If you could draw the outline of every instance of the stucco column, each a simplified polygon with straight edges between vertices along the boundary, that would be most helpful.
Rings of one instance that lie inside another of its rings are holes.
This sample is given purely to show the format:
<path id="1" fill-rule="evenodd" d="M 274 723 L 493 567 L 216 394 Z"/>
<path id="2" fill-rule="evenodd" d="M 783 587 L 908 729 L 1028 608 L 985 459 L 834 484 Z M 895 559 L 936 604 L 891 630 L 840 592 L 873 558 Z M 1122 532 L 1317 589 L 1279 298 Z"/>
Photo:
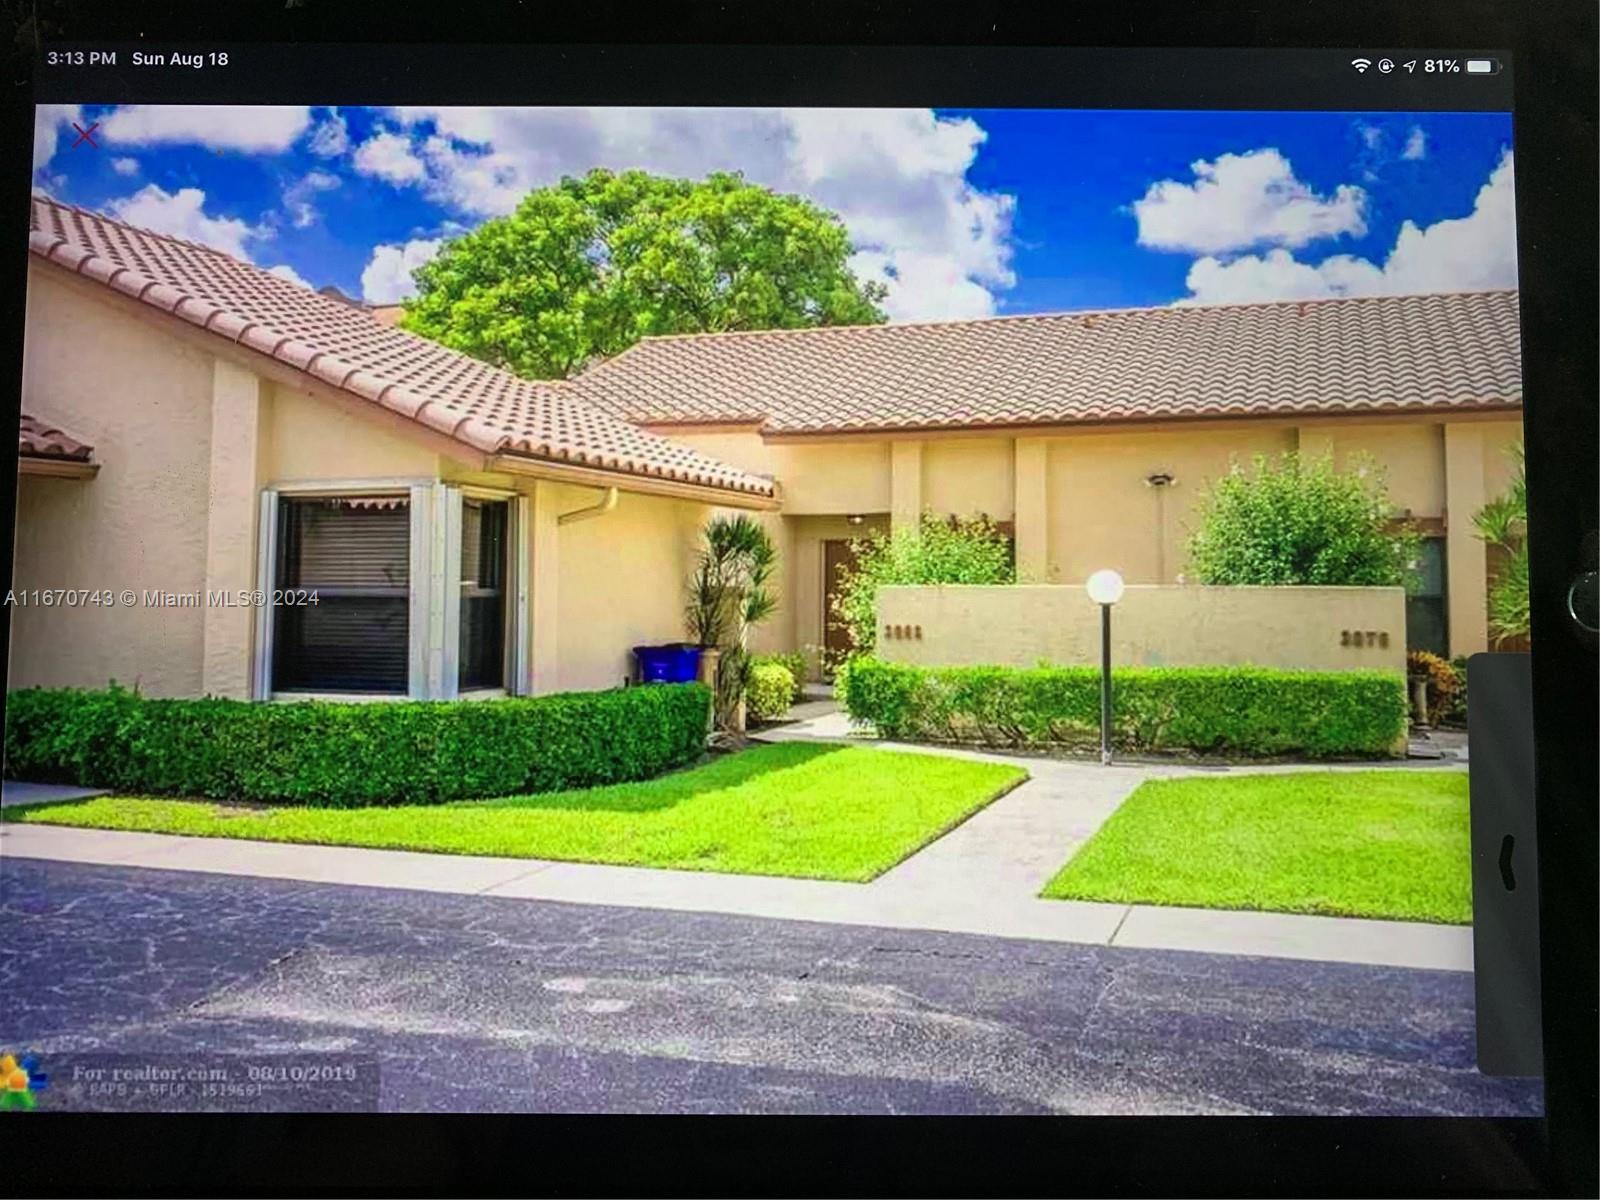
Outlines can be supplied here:
<path id="1" fill-rule="evenodd" d="M 1014 484 L 1014 511 L 1016 566 L 1019 583 L 1044 583 L 1048 581 L 1048 525 L 1049 521 L 1047 479 L 1048 443 L 1041 438 L 1019 438 L 1015 441 Z"/>
<path id="2" fill-rule="evenodd" d="M 1446 571 L 1449 649 L 1452 656 L 1465 656 L 1488 649 L 1486 591 L 1487 583 L 1487 556 L 1485 544 L 1478 538 L 1473 518 L 1487 500 L 1484 461 L 1484 447 L 1481 427 L 1467 422 L 1444 426 L 1446 537 Z"/>
<path id="3" fill-rule="evenodd" d="M 558 585 L 560 568 L 557 496 L 557 484 L 538 481 L 531 499 L 530 539 L 531 583 L 529 600 L 530 686 L 532 694 L 545 694 L 560 691 L 558 651 Z"/>
<path id="4" fill-rule="evenodd" d="M 893 441 L 891 445 L 891 528 L 896 531 L 902 528 L 918 528 L 923 508 L 922 493 L 922 443 L 917 441 Z"/>
<path id="5" fill-rule="evenodd" d="M 253 660 L 253 619 L 257 610 L 239 599 L 240 593 L 256 588 L 256 527 L 258 519 L 258 455 L 261 437 L 262 383 L 254 373 L 219 357 L 213 363 L 205 563 L 205 603 L 203 609 L 202 692 L 241 700 L 250 698 Z M 231 602 L 223 602 L 221 593 L 226 593 Z"/>

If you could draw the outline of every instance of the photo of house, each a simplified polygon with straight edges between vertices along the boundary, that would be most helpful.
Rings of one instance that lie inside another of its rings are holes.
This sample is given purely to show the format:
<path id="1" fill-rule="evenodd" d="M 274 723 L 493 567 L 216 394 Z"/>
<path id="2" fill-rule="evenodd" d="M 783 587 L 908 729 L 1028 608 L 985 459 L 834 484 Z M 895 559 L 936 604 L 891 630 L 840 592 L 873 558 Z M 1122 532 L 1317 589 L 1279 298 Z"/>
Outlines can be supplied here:
<path id="1" fill-rule="evenodd" d="M 1 835 L 26 978 L 0 1039 L 36 1057 L 162 1048 L 368 1056 L 361 1094 L 274 1100 L 397 1110 L 1538 1116 L 1540 1083 L 1478 1069 L 1466 659 L 1527 644 L 1523 383 L 1509 115 L 1502 112 L 272 107 L 41 105 L 28 237 Z M 461 1086 L 433 1090 L 414 1064 L 445 1039 Z M 77 989 L 84 1019 L 62 1028 L 58 996 Z"/>

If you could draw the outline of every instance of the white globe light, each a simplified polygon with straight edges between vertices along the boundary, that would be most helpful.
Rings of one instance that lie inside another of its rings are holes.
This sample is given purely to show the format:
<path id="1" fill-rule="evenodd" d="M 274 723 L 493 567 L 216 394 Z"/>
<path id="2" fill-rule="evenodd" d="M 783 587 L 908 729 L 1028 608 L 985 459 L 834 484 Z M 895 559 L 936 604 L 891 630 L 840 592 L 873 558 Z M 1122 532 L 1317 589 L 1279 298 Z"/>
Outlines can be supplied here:
<path id="1" fill-rule="evenodd" d="M 1086 590 L 1091 600 L 1100 605 L 1113 605 L 1121 599 L 1124 591 L 1124 581 L 1119 573 L 1111 569 L 1103 569 L 1092 574 L 1086 582 Z"/>

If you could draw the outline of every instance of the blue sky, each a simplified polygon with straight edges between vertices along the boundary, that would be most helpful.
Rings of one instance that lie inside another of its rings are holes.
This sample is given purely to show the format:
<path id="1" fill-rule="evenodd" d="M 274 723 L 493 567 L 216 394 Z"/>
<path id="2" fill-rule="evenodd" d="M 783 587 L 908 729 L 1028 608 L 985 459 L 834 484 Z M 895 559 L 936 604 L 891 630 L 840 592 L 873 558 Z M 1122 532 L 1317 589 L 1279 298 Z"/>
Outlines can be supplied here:
<path id="1" fill-rule="evenodd" d="M 856 270 L 888 284 L 892 319 L 931 319 L 1182 302 L 1223 302 L 1515 285 L 1510 115 L 990 110 L 370 109 L 54 105 L 38 110 L 34 185 L 66 201 L 113 212 L 139 224 L 208 242 L 293 278 L 385 303 L 408 292 L 410 270 L 435 253 L 442 240 L 507 210 L 529 189 L 595 166 L 644 168 L 686 177 L 730 168 L 777 190 L 799 192 L 842 214 L 857 247 Z M 100 122 L 95 147 L 79 144 L 72 123 Z"/>

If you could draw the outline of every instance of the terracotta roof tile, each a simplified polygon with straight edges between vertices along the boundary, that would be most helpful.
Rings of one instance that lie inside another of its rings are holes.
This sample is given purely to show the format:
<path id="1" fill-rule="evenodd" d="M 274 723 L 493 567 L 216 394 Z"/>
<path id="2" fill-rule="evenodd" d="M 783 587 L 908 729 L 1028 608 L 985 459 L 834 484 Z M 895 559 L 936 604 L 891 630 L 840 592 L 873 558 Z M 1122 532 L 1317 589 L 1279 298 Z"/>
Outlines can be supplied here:
<path id="1" fill-rule="evenodd" d="M 690 448 L 636 428 L 576 397 L 568 384 L 530 381 L 375 320 L 369 311 L 326 297 L 206 246 L 140 229 L 91 211 L 34 196 L 28 245 L 34 254 L 377 405 L 398 412 L 484 453 L 511 455 L 764 496 L 774 495 L 772 481 L 728 466 Z"/>
<path id="2" fill-rule="evenodd" d="M 1517 293 L 1510 290 L 1221 306 L 1179 306 L 945 322 L 649 338 L 571 381 L 578 395 L 616 415 L 644 423 L 755 422 L 776 433 L 989 425 L 997 426 L 1264 415 L 1319 415 L 1517 407 L 1522 396 Z"/>
<path id="3" fill-rule="evenodd" d="M 18 451 L 20 456 L 82 462 L 91 462 L 93 448 L 61 430 L 24 412 L 20 418 Z"/>

